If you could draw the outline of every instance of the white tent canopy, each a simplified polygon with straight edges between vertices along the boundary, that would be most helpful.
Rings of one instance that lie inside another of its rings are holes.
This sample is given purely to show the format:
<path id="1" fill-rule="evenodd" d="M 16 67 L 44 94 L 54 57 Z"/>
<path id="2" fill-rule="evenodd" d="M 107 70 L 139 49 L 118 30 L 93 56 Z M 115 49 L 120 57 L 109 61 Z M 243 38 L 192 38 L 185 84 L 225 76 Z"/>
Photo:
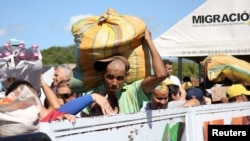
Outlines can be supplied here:
<path id="1" fill-rule="evenodd" d="M 229 54 L 249 61 L 250 49 L 250 0 L 207 0 L 207 1 L 167 31 L 158 37 L 154 40 L 154 44 L 162 57 L 176 57 L 187 58 L 198 62 L 205 57 L 211 54 L 221 53 L 225 54 Z"/>

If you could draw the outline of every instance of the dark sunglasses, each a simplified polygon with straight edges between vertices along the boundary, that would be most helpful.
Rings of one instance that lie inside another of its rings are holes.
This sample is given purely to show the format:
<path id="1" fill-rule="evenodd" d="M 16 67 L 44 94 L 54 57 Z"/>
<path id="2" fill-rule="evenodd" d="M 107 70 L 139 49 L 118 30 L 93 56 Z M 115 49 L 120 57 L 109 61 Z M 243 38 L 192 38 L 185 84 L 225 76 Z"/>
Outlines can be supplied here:
<path id="1" fill-rule="evenodd" d="M 72 93 L 65 93 L 61 94 L 56 94 L 58 95 L 65 99 L 71 98 L 70 97 L 74 94 Z"/>

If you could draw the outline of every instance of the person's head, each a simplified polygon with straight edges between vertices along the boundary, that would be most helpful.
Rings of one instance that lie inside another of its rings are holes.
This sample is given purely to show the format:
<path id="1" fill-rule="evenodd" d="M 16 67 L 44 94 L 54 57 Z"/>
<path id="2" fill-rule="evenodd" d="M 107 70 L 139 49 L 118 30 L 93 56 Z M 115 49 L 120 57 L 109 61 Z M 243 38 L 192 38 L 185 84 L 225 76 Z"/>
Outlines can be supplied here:
<path id="1" fill-rule="evenodd" d="M 250 96 L 250 91 L 249 91 L 241 84 L 233 84 L 233 85 L 229 87 L 227 91 L 228 101 L 231 102 L 243 102 L 248 101 L 248 97 Z"/>
<path id="2" fill-rule="evenodd" d="M 74 99 L 78 97 L 79 95 L 79 93 L 72 91 L 69 86 L 69 80 L 62 80 L 58 85 L 56 88 L 56 93 L 59 98 L 63 98 L 62 99 L 64 102 L 65 103 Z"/>
<path id="3" fill-rule="evenodd" d="M 178 85 L 172 84 L 168 84 L 167 86 L 169 90 L 169 101 L 176 101 L 180 99 L 181 97 L 180 87 Z"/>
<path id="4" fill-rule="evenodd" d="M 173 66 L 171 61 L 169 60 L 164 60 L 166 72 L 167 72 L 167 76 L 169 76 L 173 74 Z"/>
<path id="5" fill-rule="evenodd" d="M 115 113 L 113 114 L 118 114 L 119 112 L 119 105 L 118 100 L 116 96 L 116 95 L 108 93 L 107 96 L 107 98 L 112 109 Z M 103 115 L 103 114 L 102 110 L 100 106 L 94 102 L 93 102 L 90 107 L 91 108 L 90 112 L 90 116 L 96 116 Z"/>
<path id="6" fill-rule="evenodd" d="M 55 87 L 63 80 L 69 80 L 71 76 L 72 72 L 72 70 L 70 66 L 66 65 L 63 64 L 63 65 L 56 66 L 55 69 L 53 79 L 53 86 Z"/>
<path id="7" fill-rule="evenodd" d="M 182 86 L 185 90 L 186 89 L 193 87 L 193 85 L 190 77 L 186 76 L 183 78 L 183 81 Z"/>
<path id="8" fill-rule="evenodd" d="M 204 103 L 203 95 L 203 91 L 199 88 L 197 88 L 193 87 L 195 88 L 190 88 L 186 90 L 186 100 L 191 100 L 189 99 L 195 98 L 201 102 L 202 103 Z"/>
<path id="9" fill-rule="evenodd" d="M 183 82 L 192 82 L 190 77 L 188 76 L 184 76 L 183 78 Z"/>
<path id="10" fill-rule="evenodd" d="M 168 98 L 169 92 L 168 88 L 164 83 L 160 83 L 153 91 L 152 94 L 151 109 L 152 110 L 161 109 L 165 109 L 167 106 L 168 102 Z"/>
<path id="11" fill-rule="evenodd" d="M 108 58 L 100 60 L 99 60 L 94 63 L 94 67 L 96 71 L 101 72 L 103 76 L 105 86 L 108 92 L 111 93 L 115 94 L 119 91 L 120 91 L 125 81 L 127 76 L 129 73 L 130 65 L 128 61 L 125 57 L 121 56 L 113 56 Z"/>

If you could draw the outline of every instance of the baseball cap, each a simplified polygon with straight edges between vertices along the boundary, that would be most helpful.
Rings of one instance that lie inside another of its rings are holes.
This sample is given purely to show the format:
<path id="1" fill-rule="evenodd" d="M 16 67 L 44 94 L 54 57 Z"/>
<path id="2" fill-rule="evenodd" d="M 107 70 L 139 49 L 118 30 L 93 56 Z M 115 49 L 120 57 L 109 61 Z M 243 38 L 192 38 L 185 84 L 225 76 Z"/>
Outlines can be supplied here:
<path id="1" fill-rule="evenodd" d="M 247 90 L 243 85 L 239 84 L 234 84 L 228 88 L 227 93 L 229 97 L 230 98 L 244 94 L 246 95 L 250 95 L 250 91 Z"/>
<path id="2" fill-rule="evenodd" d="M 122 61 L 125 65 L 125 67 L 127 72 L 130 68 L 130 65 L 127 59 L 128 58 L 123 57 L 125 56 L 120 56 L 119 55 L 115 56 L 112 56 L 108 58 L 104 59 L 98 60 L 94 63 L 94 66 L 95 70 L 99 72 L 105 69 L 108 64 L 108 63 L 112 62 L 112 61 L 117 59 Z"/>
<path id="3" fill-rule="evenodd" d="M 203 100 L 203 91 L 199 88 L 190 88 L 186 90 L 187 94 L 186 97 L 187 100 L 192 99 L 193 96 L 195 96 L 197 100 L 198 99 L 201 103 Z"/>
<path id="4" fill-rule="evenodd" d="M 166 85 L 173 84 L 174 84 L 173 81 L 172 81 L 168 78 L 167 78 L 162 82 L 165 83 Z"/>

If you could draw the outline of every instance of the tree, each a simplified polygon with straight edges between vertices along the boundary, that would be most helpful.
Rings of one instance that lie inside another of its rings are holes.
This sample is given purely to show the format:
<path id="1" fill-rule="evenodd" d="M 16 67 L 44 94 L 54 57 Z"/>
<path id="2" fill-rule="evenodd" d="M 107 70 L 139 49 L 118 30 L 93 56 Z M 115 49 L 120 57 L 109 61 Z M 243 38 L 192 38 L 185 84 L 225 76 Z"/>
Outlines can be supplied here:
<path id="1" fill-rule="evenodd" d="M 47 65 L 64 64 L 71 64 L 76 62 L 75 57 L 75 46 L 73 45 L 64 47 L 53 46 L 47 49 L 41 51 L 42 57 L 43 57 L 42 59 L 43 65 Z"/>
<path id="2" fill-rule="evenodd" d="M 75 45 L 71 45 L 69 46 L 61 47 L 57 46 L 53 46 L 47 49 L 41 51 L 41 52 L 43 59 L 42 58 L 43 65 L 48 65 L 67 64 L 75 64 L 76 62 L 75 51 L 76 47 Z M 182 72 L 183 76 L 196 77 L 198 77 L 198 64 L 194 62 L 188 61 L 183 61 Z M 178 65 L 176 61 L 173 61 L 173 69 L 174 75 L 178 76 Z"/>

